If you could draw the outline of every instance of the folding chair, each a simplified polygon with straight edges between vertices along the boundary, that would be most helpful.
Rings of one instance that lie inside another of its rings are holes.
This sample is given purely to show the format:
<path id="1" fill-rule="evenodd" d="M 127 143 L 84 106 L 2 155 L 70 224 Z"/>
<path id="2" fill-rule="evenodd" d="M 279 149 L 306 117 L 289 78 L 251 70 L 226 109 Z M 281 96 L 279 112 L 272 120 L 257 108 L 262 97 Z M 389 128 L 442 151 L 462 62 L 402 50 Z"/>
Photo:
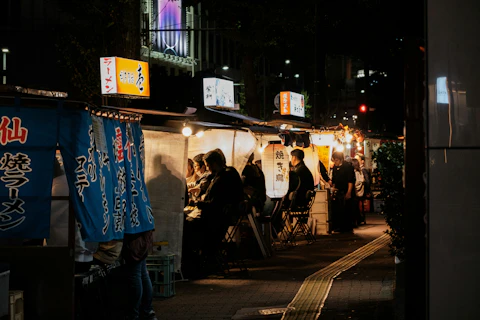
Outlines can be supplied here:
<path id="1" fill-rule="evenodd" d="M 226 275 L 230 274 L 231 267 L 235 268 L 239 268 L 240 272 L 248 272 L 243 260 L 239 259 L 238 254 L 238 245 L 237 241 L 236 236 L 241 224 L 246 218 L 250 209 L 249 201 L 245 200 L 239 204 L 238 210 L 239 214 L 237 220 L 231 225 L 227 229 L 219 251 L 217 256 L 217 260 L 222 267 Z"/>
<path id="2" fill-rule="evenodd" d="M 298 234 L 302 233 L 309 244 L 310 244 L 316 241 L 316 237 L 314 235 L 311 231 L 311 229 L 308 225 L 310 214 L 311 207 L 312 207 L 315 200 L 316 192 L 311 190 L 309 190 L 306 195 L 307 203 L 305 206 L 296 206 L 295 201 L 292 201 L 292 204 L 288 212 L 288 216 L 287 220 L 290 220 L 290 217 L 294 221 L 292 229 L 289 236 L 289 241 L 294 243 Z"/>
<path id="3" fill-rule="evenodd" d="M 284 199 L 278 201 L 274 210 L 274 214 L 272 216 L 272 221 L 278 219 L 282 219 L 278 231 L 272 222 L 272 227 L 273 233 L 277 234 L 277 238 L 273 240 L 276 245 L 276 249 L 285 249 L 294 245 L 290 241 L 290 235 L 293 230 L 293 226 L 290 220 L 289 212 L 290 212 L 292 206 L 295 201 L 296 191 L 292 191 L 288 196 L 291 203 L 287 206 Z"/>

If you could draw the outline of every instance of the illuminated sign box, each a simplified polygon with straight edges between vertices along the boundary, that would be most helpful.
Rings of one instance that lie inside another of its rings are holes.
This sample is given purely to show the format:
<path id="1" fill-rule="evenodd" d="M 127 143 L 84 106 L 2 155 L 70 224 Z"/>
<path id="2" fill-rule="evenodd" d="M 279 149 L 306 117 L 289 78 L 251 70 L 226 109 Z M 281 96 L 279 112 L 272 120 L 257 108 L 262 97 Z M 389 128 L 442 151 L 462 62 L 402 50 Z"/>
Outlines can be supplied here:
<path id="1" fill-rule="evenodd" d="M 231 81 L 215 78 L 203 78 L 204 107 L 216 107 L 229 109 L 234 110 L 238 109 L 238 107 L 236 108 L 234 101 L 234 88 L 233 81 Z"/>
<path id="2" fill-rule="evenodd" d="M 291 115 L 300 117 L 305 118 L 305 111 L 304 96 L 300 94 L 288 91 L 280 92 L 280 111 L 281 115 Z"/>
<path id="3" fill-rule="evenodd" d="M 437 103 L 445 104 L 449 104 L 449 93 L 447 85 L 447 78 L 445 77 L 438 77 L 436 81 L 437 87 L 436 85 L 437 99 Z"/>
<path id="4" fill-rule="evenodd" d="M 115 57 L 102 57 L 100 60 L 102 94 L 107 95 L 122 95 L 140 98 L 149 98 L 150 94 L 149 75 L 149 70 L 147 62 Z"/>

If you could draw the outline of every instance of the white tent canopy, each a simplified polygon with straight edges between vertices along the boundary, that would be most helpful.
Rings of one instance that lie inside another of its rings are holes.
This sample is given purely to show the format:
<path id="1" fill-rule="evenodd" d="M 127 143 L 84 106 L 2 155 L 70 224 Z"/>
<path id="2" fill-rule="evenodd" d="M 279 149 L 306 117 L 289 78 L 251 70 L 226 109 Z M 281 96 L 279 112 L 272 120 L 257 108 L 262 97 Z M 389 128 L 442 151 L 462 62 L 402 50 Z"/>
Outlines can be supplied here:
<path id="1" fill-rule="evenodd" d="M 187 140 L 182 134 L 160 131 L 144 129 L 145 151 L 145 178 L 153 213 L 155 220 L 154 242 L 167 242 L 167 246 L 162 246 L 161 252 L 154 252 L 154 254 L 163 255 L 175 254 L 175 271 L 179 271 L 181 267 L 182 245 L 184 213 L 183 214 L 185 191 L 185 172 L 186 166 Z"/>
<path id="2" fill-rule="evenodd" d="M 249 131 L 232 128 L 230 129 L 211 129 L 206 131 L 202 137 L 191 136 L 189 139 L 188 150 L 188 158 L 192 159 L 197 155 L 202 153 L 205 154 L 208 152 L 217 148 L 221 149 L 225 156 L 227 165 L 235 167 L 241 175 L 250 155 L 255 149 L 257 141 L 254 135 Z"/>

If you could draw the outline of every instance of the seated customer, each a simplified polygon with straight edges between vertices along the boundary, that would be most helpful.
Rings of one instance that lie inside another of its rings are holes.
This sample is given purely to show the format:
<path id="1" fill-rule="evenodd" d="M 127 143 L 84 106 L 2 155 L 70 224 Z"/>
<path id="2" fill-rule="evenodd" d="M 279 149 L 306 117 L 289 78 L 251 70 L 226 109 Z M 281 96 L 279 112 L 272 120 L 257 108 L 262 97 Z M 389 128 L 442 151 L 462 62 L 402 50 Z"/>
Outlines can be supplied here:
<path id="1" fill-rule="evenodd" d="M 194 184 L 189 187 L 189 193 L 194 200 L 199 200 L 205 193 L 208 188 L 209 184 L 211 180 L 211 174 L 206 168 L 203 158 L 205 154 L 199 154 L 194 157 L 193 162 L 193 166 L 197 178 Z"/>
<path id="2" fill-rule="evenodd" d="M 314 191 L 314 180 L 312 174 L 304 162 L 304 154 L 303 150 L 298 149 L 294 149 L 291 153 L 291 163 L 293 167 L 293 170 L 298 177 L 299 183 L 298 187 L 296 191 L 295 201 L 293 205 L 296 207 L 303 207 L 308 204 L 307 191 Z"/>
<path id="3" fill-rule="evenodd" d="M 242 176 L 245 194 L 247 194 L 252 204 L 255 208 L 257 213 L 263 212 L 264 206 L 266 199 L 265 177 L 263 173 L 259 167 L 253 163 L 254 158 L 254 154 L 252 153 L 249 158 L 247 164 L 242 172 Z"/>
<path id="4" fill-rule="evenodd" d="M 244 200 L 242 182 L 238 173 L 234 168 L 227 169 L 223 158 L 221 154 L 215 151 L 210 151 L 205 155 L 204 160 L 208 169 L 212 174 L 212 180 L 205 194 L 204 200 L 198 201 L 193 204 L 203 211 L 200 218 L 203 231 L 203 237 L 204 243 L 202 251 L 207 259 L 212 263 L 215 259 L 215 255 L 224 237 L 229 226 L 238 219 L 238 212 L 239 204 Z"/>

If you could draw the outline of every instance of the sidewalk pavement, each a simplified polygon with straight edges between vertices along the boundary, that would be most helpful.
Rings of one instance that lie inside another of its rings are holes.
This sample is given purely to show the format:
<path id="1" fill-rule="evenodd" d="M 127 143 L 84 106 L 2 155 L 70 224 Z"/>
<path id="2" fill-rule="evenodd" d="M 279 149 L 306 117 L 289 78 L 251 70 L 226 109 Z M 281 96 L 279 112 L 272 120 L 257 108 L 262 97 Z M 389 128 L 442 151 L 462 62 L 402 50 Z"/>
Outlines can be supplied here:
<path id="1" fill-rule="evenodd" d="M 176 319 L 181 320 L 198 319 L 280 319 L 283 315 L 278 313 L 268 316 L 258 316 L 258 309 L 284 310 L 297 294 L 305 278 L 326 267 L 337 260 L 381 236 L 387 228 L 382 216 L 370 213 L 367 217 L 367 224 L 355 229 L 354 234 L 337 234 L 318 236 L 316 243 L 309 245 L 301 241 L 295 247 L 280 251 L 276 251 L 274 256 L 266 260 L 250 261 L 245 262 L 250 272 L 250 278 L 203 279 L 176 283 L 176 295 L 170 298 L 154 300 L 154 307 L 159 319 Z M 393 298 L 394 260 L 388 253 L 388 247 L 384 247 L 355 266 L 339 275 L 333 283 L 319 319 L 393 319 L 391 307 Z"/>
<path id="2" fill-rule="evenodd" d="M 345 271 L 336 278 L 319 318 L 320 320 L 367 319 L 373 320 L 390 319 L 394 319 L 393 306 L 395 273 L 394 258 L 388 253 L 388 247 L 384 247 L 349 270 Z"/>

